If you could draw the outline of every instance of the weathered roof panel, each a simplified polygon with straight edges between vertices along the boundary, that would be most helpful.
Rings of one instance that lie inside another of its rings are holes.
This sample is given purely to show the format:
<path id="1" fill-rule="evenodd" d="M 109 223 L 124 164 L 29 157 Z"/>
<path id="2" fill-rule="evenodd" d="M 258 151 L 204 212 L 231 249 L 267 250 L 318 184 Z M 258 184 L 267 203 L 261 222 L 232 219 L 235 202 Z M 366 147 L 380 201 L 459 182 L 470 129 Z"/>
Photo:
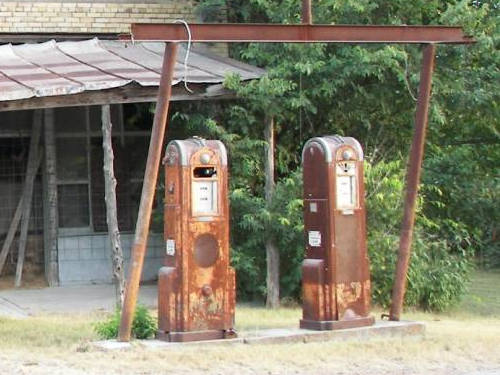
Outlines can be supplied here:
<path id="1" fill-rule="evenodd" d="M 87 91 L 121 87 L 134 82 L 145 87 L 158 86 L 164 50 L 164 43 L 126 43 L 114 41 L 103 41 L 95 38 L 83 41 L 59 42 L 52 41 L 36 44 L 13 45 L 9 44 L 0 46 L 0 101 L 18 100 L 34 97 L 69 95 Z M 227 72 L 239 74 L 243 80 L 258 78 L 265 72 L 261 69 L 229 59 L 198 52 L 191 51 L 187 64 L 187 82 L 196 83 L 222 83 Z M 185 48 L 181 47 L 178 56 L 174 73 L 174 85 L 185 79 L 184 57 L 186 52 Z"/>
<path id="2" fill-rule="evenodd" d="M 37 96 L 44 96 L 59 95 L 71 93 L 74 86 L 73 82 L 68 80 L 42 68 L 28 61 L 17 55 L 13 46 L 9 44 L 0 47 L 0 70 L 5 77 L 24 86 L 29 89 Z"/>
<path id="3" fill-rule="evenodd" d="M 118 78 L 89 65 L 82 63 L 71 56 L 61 51 L 56 42 L 52 40 L 44 43 L 19 45 L 14 47 L 16 54 L 46 70 L 72 81 L 75 85 L 74 92 L 78 92 L 82 92 L 86 90 L 97 90 L 118 87 L 125 85 L 130 82 L 130 80 Z M 79 91 L 77 91 L 76 85 L 79 87 Z"/>

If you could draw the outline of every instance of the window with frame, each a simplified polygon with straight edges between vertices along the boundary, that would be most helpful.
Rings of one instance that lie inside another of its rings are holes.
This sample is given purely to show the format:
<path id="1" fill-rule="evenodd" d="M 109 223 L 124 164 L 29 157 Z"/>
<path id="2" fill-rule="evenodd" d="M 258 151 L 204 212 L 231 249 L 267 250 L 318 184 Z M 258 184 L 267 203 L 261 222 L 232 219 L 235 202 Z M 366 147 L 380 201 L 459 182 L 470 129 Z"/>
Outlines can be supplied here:
<path id="1" fill-rule="evenodd" d="M 56 112 L 56 141 L 59 227 L 64 230 L 82 232 L 107 232 L 104 176 L 103 171 L 103 154 L 101 124 L 101 106 L 58 108 Z M 136 221 L 148 148 L 150 131 L 125 131 L 120 106 L 111 106 L 113 133 L 114 171 L 117 182 L 116 190 L 118 222 L 120 231 L 132 231 Z"/>

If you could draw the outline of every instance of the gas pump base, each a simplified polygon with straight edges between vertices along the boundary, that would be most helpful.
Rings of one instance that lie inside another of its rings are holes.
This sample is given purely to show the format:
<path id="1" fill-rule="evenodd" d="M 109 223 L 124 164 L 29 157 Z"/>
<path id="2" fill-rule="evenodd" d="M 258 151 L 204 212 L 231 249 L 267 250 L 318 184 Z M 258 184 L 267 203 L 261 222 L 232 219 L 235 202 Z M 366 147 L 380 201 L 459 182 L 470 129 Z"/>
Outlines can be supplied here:
<path id="1" fill-rule="evenodd" d="M 319 321 L 303 319 L 300 320 L 300 328 L 302 329 L 317 330 L 321 331 L 332 330 L 336 330 L 354 328 L 373 325 L 375 322 L 374 316 L 369 316 L 367 317 L 362 317 L 350 320 L 345 320 Z"/>
<path id="2" fill-rule="evenodd" d="M 230 339 L 238 337 L 234 330 L 210 330 L 208 331 L 200 331 L 178 332 L 170 332 L 158 331 L 156 336 L 158 340 L 170 342 L 181 342 L 202 341 L 211 340 Z"/>

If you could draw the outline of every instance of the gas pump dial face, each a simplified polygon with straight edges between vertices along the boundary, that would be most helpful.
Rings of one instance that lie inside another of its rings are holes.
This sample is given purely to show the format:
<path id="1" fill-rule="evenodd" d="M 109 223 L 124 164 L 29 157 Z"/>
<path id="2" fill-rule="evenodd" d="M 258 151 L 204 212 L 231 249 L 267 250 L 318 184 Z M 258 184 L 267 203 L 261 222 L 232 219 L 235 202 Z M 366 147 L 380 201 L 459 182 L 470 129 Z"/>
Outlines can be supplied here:
<path id="1" fill-rule="evenodd" d="M 342 161 L 337 163 L 337 175 L 346 174 L 350 174 L 348 175 L 354 174 L 355 166 L 354 162 Z"/>

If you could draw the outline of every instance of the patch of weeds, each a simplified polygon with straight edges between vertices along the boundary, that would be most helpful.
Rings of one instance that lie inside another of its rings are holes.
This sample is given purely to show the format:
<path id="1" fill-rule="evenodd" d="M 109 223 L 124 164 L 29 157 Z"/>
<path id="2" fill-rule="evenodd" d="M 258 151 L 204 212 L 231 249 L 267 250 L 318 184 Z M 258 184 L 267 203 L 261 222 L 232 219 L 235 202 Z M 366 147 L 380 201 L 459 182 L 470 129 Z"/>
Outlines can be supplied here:
<path id="1" fill-rule="evenodd" d="M 132 337 L 139 339 L 147 339 L 155 335 L 157 328 L 156 319 L 152 317 L 148 309 L 145 306 L 139 305 L 136 308 L 132 325 L 131 333 Z M 118 337 L 118 335 L 121 317 L 121 310 L 117 309 L 108 319 L 102 322 L 98 322 L 94 324 L 94 329 L 101 339 L 114 339 Z"/>

